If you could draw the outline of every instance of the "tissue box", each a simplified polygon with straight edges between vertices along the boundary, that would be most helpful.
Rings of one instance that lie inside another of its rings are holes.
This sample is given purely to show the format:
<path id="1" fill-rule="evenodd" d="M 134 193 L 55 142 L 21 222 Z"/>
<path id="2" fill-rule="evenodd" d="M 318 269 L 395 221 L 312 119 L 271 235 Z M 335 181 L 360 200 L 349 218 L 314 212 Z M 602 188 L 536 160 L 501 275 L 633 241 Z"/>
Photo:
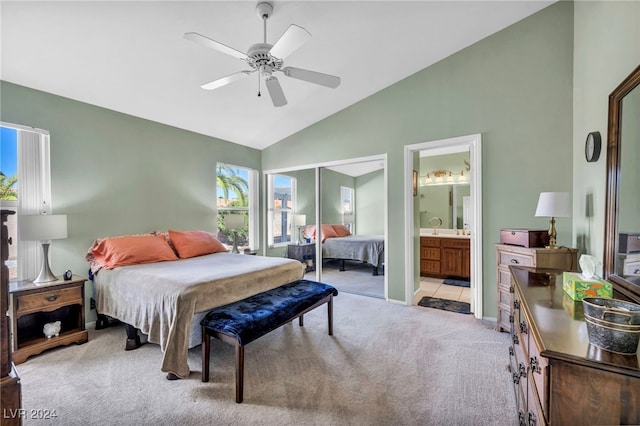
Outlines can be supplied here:
<path id="1" fill-rule="evenodd" d="M 612 284 L 606 281 L 597 279 L 586 279 L 581 276 L 581 274 L 573 272 L 563 272 L 563 290 L 574 300 L 580 301 L 586 297 L 606 297 L 611 298 L 613 295 L 613 291 Z"/>

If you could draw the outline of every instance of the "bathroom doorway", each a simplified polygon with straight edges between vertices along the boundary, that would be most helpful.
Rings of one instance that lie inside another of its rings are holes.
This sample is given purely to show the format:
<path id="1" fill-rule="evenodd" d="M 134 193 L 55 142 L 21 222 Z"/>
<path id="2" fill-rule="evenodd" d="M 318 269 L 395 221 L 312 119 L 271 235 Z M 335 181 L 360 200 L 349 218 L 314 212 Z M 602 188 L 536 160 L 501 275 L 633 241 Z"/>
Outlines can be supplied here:
<path id="1" fill-rule="evenodd" d="M 407 255 L 405 278 L 407 304 L 416 304 L 421 290 L 421 280 L 419 269 L 415 267 L 420 261 L 420 227 L 426 224 L 431 231 L 438 226 L 438 221 L 430 221 L 434 217 L 442 220 L 447 228 L 439 233 L 450 233 L 452 238 L 468 237 L 470 251 L 469 290 L 464 290 L 458 286 L 441 288 L 441 298 L 454 299 L 463 297 L 467 292 L 472 314 L 477 318 L 482 318 L 482 225 L 481 216 L 481 134 L 426 142 L 405 147 L 405 248 Z M 432 211 L 421 205 L 420 188 L 424 190 L 427 182 L 446 194 L 447 208 L 437 213 L 431 204 Z M 457 165 L 418 171 L 420 167 L 420 156 L 436 158 L 440 155 Z M 443 283 L 433 279 L 433 284 L 426 284 L 436 295 L 436 286 L 440 287 Z M 458 163 L 461 153 L 468 161 Z M 460 200 L 453 200 L 454 193 L 460 195 Z M 418 173 L 414 179 L 414 169 Z M 446 188 L 450 183 L 451 189 Z M 453 190 L 454 183 L 457 187 Z M 414 192 L 414 181 L 416 188 Z"/>

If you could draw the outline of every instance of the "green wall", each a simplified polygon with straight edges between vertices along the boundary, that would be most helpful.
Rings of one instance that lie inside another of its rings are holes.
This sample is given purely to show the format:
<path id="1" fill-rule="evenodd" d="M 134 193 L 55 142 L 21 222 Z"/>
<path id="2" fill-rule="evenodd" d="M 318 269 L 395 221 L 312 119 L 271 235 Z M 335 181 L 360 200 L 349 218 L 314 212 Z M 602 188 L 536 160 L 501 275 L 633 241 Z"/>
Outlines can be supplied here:
<path id="1" fill-rule="evenodd" d="M 640 63 L 640 2 L 612 1 L 601 1 L 597 2 L 575 2 L 574 55 L 574 75 L 573 158 L 574 169 L 573 180 L 573 225 L 574 245 L 584 253 L 589 253 L 603 260 L 604 244 L 604 226 L 606 183 L 606 152 L 608 105 L 608 96 Z M 595 163 L 587 163 L 584 156 L 584 145 L 587 133 L 598 130 L 602 136 L 603 149 L 599 161 Z"/>
<path id="2" fill-rule="evenodd" d="M 355 178 L 355 199 L 356 233 L 364 235 L 384 235 L 385 212 L 384 197 L 384 170 L 379 170 Z"/>
<path id="3" fill-rule="evenodd" d="M 216 180 L 216 162 L 222 162 L 260 170 L 260 151 L 160 124 L 5 82 L 0 82 L 2 121 L 45 129 L 50 132 L 51 160 L 52 204 L 54 213 L 68 215 L 68 239 L 56 240 L 51 246 L 51 268 L 56 275 L 69 268 L 77 274 L 86 276 L 88 268 L 85 256 L 94 238 L 172 228 L 180 230 L 201 229 L 215 232 Z M 86 289 L 87 296 L 93 295 L 89 284 Z M 91 311 L 88 315 L 89 322 L 96 317 Z"/>
<path id="4" fill-rule="evenodd" d="M 418 253 L 404 253 L 404 174 L 403 149 L 405 145 L 482 132 L 483 142 L 483 275 L 485 317 L 496 317 L 495 243 L 499 240 L 499 229 L 506 227 L 547 227 L 546 219 L 534 217 L 538 194 L 543 191 L 572 191 L 572 115 L 573 27 L 573 3 L 559 2 L 487 38 L 264 150 L 263 168 L 281 168 L 308 163 L 308 157 L 323 162 L 387 153 L 388 187 L 387 191 L 389 232 L 387 242 L 389 261 L 385 269 L 388 276 L 390 299 L 405 300 L 404 258 Z M 571 219 L 560 219 L 558 243 L 566 245 L 571 244 Z"/>
<path id="5" fill-rule="evenodd" d="M 342 224 L 342 219 L 341 190 L 341 186 L 349 187 L 355 189 L 355 179 L 351 176 L 344 174 L 325 168 L 321 169 L 321 175 L 322 213 L 321 211 L 322 222 L 326 224 Z"/>

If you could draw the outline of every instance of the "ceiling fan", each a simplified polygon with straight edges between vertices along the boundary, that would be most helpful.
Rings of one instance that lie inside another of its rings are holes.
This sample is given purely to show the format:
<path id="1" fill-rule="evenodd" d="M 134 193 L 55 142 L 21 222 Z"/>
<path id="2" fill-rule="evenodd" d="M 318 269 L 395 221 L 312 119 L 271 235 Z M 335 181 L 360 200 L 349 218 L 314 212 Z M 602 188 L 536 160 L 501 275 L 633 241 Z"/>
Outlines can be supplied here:
<path id="1" fill-rule="evenodd" d="M 281 71 L 285 76 L 336 89 L 340 83 L 340 77 L 309 70 L 292 67 L 283 67 L 284 59 L 305 43 L 312 36 L 307 30 L 294 24 L 290 25 L 287 29 L 273 45 L 267 43 L 267 21 L 273 12 L 272 4 L 265 2 L 257 3 L 256 12 L 263 21 L 264 33 L 264 42 L 251 45 L 246 54 L 238 50 L 194 32 L 185 33 L 184 37 L 199 44 L 245 61 L 252 70 L 245 70 L 229 75 L 202 85 L 203 89 L 212 90 L 243 79 L 256 72 L 265 79 L 265 83 L 274 106 L 279 107 L 286 105 L 287 101 L 279 81 L 273 74 Z"/>

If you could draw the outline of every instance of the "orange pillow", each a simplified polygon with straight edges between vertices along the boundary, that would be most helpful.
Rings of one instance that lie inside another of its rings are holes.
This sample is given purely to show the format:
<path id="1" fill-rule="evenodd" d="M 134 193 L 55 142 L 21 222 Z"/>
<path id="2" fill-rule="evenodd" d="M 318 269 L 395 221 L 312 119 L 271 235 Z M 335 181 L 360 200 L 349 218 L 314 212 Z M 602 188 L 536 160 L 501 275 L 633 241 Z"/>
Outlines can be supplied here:
<path id="1" fill-rule="evenodd" d="M 227 250 L 224 246 L 213 234 L 203 231 L 188 231 L 182 232 L 169 230 L 169 236 L 180 258 L 187 258 L 221 252 L 227 252 Z"/>
<path id="2" fill-rule="evenodd" d="M 164 236 L 150 235 L 142 235 L 138 236 L 128 236 L 104 239 L 91 249 L 92 254 L 96 261 L 100 263 L 103 268 L 110 269 L 120 266 L 176 260 L 177 258 Z"/>
<path id="3" fill-rule="evenodd" d="M 351 235 L 351 233 L 344 225 L 338 224 L 334 224 L 332 225 L 331 225 L 334 231 L 338 237 L 343 237 Z"/>
<path id="4" fill-rule="evenodd" d="M 338 236 L 331 225 L 326 224 L 322 224 L 321 226 L 322 240 L 323 243 L 325 239 L 330 238 L 336 237 Z"/>

